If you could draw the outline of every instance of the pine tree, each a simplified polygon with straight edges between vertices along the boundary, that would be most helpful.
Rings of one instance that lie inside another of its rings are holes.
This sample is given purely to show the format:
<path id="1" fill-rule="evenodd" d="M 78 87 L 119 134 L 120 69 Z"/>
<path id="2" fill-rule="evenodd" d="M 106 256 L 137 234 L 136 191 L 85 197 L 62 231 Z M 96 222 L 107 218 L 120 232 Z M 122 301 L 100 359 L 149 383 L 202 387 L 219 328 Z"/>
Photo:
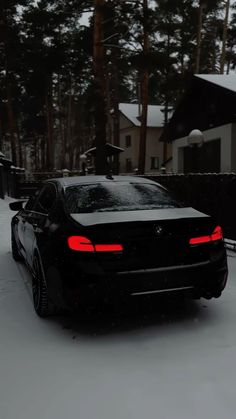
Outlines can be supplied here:
<path id="1" fill-rule="evenodd" d="M 17 19 L 17 10 L 18 6 L 26 6 L 28 2 L 25 0 L 18 1 L 10 0 L 7 2 L 0 1 L 0 51 L 2 58 L 0 68 L 0 72 L 1 76 L 0 80 L 1 86 L 1 99 L 2 101 L 0 110 L 4 117 L 3 119 L 2 130 L 3 137 L 7 140 L 9 137 L 11 146 L 11 155 L 14 165 L 21 164 L 21 153 L 18 132 L 18 125 L 19 89 L 20 87 L 18 81 L 20 64 L 21 60 L 20 53 L 21 51 L 20 36 L 21 25 Z"/>

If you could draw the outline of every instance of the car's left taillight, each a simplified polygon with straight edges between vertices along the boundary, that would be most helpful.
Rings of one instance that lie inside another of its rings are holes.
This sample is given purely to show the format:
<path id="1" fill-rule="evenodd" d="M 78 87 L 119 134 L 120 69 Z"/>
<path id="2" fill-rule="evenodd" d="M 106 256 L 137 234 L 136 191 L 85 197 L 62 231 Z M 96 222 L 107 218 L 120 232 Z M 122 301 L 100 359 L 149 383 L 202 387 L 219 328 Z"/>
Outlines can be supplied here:
<path id="1" fill-rule="evenodd" d="M 123 245 L 115 243 L 103 244 L 96 244 L 92 243 L 92 241 L 86 237 L 82 236 L 71 236 L 67 238 L 68 247 L 72 250 L 82 252 L 88 252 L 92 253 L 99 252 L 97 253 L 106 252 L 122 252 L 123 250 Z"/>
<path id="2" fill-rule="evenodd" d="M 222 230 L 220 226 L 217 226 L 211 235 L 206 235 L 192 238 L 189 240 L 189 244 L 192 245 L 205 244 L 203 243 L 215 242 L 223 239 L 223 235 Z"/>

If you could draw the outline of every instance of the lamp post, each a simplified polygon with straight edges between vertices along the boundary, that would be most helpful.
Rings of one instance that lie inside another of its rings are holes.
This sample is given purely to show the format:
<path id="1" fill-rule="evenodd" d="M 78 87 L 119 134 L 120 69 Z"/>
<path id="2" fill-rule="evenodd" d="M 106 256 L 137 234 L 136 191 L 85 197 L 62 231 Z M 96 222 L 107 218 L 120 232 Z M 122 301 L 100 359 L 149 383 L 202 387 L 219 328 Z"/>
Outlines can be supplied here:
<path id="1" fill-rule="evenodd" d="M 202 147 L 204 142 L 204 136 L 202 132 L 198 129 L 193 129 L 189 134 L 187 138 L 188 146 L 192 148 L 192 171 L 195 172 L 197 171 L 198 165 L 198 161 L 197 156 L 198 158 L 198 148 Z"/>
<path id="2" fill-rule="evenodd" d="M 80 155 L 81 167 L 81 173 L 82 175 L 86 175 L 86 168 L 87 156 L 86 154 L 82 154 Z"/>

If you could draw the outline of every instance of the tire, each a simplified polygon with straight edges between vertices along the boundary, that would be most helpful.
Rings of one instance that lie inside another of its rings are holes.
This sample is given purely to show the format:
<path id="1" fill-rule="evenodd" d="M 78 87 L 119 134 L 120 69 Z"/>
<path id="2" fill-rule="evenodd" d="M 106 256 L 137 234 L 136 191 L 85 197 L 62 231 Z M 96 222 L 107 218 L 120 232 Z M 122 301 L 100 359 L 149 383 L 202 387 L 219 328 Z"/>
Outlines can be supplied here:
<path id="1" fill-rule="evenodd" d="M 38 316 L 44 318 L 48 317 L 54 313 L 54 306 L 50 302 L 48 296 L 48 291 L 46 282 L 43 270 L 39 256 L 35 254 L 33 262 L 33 273 L 32 286 L 33 300 L 34 308 Z"/>
<path id="2" fill-rule="evenodd" d="M 19 251 L 17 246 L 15 237 L 13 232 L 12 230 L 11 237 L 11 242 L 12 256 L 15 261 L 23 261 L 23 258 Z"/>

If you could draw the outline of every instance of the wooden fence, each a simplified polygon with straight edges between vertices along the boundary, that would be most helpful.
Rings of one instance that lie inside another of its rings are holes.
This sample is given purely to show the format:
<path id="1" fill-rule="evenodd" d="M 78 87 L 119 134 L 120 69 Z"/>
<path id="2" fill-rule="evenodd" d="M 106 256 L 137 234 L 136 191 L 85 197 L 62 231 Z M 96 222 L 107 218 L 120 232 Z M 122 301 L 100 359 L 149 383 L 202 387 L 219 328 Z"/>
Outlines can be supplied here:
<path id="1" fill-rule="evenodd" d="M 233 174 L 195 174 L 173 175 L 145 176 L 160 183 L 171 191 L 179 199 L 183 201 L 188 205 L 193 207 L 214 217 L 217 223 L 221 225 L 223 229 L 225 237 L 236 240 L 236 174 L 232 173 Z"/>
<path id="2" fill-rule="evenodd" d="M 214 217 L 217 224 L 221 225 L 223 229 L 225 237 L 236 240 L 236 175 L 234 174 L 196 174 L 172 175 L 144 176 L 160 183 L 171 191 L 179 199 L 185 202 L 187 206 L 191 206 Z M 12 192 L 12 196 L 19 198 L 25 198 L 31 196 L 41 184 L 43 177 L 43 173 L 40 180 L 28 182 L 22 180 L 22 176 L 12 174 L 8 175 L 15 181 L 8 181 L 8 186 Z M 55 178 L 55 173 L 50 176 Z M 16 183 L 12 187 L 11 182 Z"/>

